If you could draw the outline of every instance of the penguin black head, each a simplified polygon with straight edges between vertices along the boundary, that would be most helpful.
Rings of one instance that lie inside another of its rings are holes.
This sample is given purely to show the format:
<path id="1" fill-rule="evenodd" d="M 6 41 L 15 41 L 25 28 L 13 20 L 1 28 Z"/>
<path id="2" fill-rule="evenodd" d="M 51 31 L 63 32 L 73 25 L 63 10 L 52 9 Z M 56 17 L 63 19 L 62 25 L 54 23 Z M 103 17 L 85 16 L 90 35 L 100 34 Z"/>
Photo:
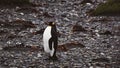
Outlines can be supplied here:
<path id="1" fill-rule="evenodd" d="M 47 24 L 50 26 L 55 26 L 55 22 L 48 22 Z"/>

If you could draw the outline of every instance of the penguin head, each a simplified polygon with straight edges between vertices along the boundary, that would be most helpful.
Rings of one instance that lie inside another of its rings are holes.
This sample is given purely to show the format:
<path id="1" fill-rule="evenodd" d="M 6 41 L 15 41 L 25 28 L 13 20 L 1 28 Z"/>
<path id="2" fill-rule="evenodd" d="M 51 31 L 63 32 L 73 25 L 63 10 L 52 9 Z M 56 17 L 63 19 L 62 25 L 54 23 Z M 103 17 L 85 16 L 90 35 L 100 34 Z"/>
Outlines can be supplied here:
<path id="1" fill-rule="evenodd" d="M 48 22 L 48 25 L 51 26 L 55 26 L 55 22 Z"/>

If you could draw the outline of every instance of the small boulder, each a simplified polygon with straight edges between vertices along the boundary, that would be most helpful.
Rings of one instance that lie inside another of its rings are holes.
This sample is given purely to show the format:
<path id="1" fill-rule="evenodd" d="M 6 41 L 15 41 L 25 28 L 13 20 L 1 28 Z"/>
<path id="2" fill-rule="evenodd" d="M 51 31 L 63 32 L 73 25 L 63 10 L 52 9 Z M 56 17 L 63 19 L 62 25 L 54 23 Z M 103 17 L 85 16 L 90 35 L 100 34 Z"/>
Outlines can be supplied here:
<path id="1" fill-rule="evenodd" d="M 81 4 L 92 3 L 90 4 L 94 3 L 90 0 L 83 0 L 81 3 Z"/>
<path id="2" fill-rule="evenodd" d="M 109 63 L 111 61 L 107 58 L 98 58 L 96 59 L 92 59 L 93 62 L 105 62 Z"/>
<path id="3" fill-rule="evenodd" d="M 82 31 L 83 32 L 88 31 L 84 29 L 86 28 L 84 28 L 80 25 L 76 24 L 74 26 L 73 24 L 72 31 L 75 32 Z"/>
<path id="4" fill-rule="evenodd" d="M 20 8 L 16 9 L 16 12 L 20 12 L 27 13 L 39 13 L 39 11 L 34 8 L 26 7 L 22 7 L 24 8 Z"/>
<path id="5" fill-rule="evenodd" d="M 80 47 L 81 48 L 82 48 L 86 47 L 82 44 L 81 43 L 72 41 L 73 42 L 66 43 L 58 46 L 58 50 L 64 51 L 68 51 L 68 49 Z"/>
<path id="6" fill-rule="evenodd" d="M 112 32 L 111 32 L 107 30 L 108 31 L 106 31 L 102 33 L 99 34 L 103 35 L 113 35 Z"/>

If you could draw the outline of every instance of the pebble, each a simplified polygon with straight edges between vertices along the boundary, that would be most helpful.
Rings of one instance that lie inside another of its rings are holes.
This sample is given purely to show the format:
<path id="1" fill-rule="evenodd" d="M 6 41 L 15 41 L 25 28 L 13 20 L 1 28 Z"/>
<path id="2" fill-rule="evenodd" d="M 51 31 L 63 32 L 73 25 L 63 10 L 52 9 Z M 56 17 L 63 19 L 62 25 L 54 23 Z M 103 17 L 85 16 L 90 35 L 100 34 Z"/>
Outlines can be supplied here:
<path id="1" fill-rule="evenodd" d="M 4 50 L 3 49 L 0 45 L 0 50 Z"/>
<path id="2" fill-rule="evenodd" d="M 24 15 L 24 13 L 20 13 L 20 15 Z"/>
<path id="3" fill-rule="evenodd" d="M 100 32 L 98 31 L 100 30 L 95 30 L 96 33 Z"/>
<path id="4" fill-rule="evenodd" d="M 37 57 L 42 57 L 41 53 L 39 53 L 38 52 Z"/>
<path id="5" fill-rule="evenodd" d="M 106 55 L 104 53 L 100 53 L 102 55 Z"/>

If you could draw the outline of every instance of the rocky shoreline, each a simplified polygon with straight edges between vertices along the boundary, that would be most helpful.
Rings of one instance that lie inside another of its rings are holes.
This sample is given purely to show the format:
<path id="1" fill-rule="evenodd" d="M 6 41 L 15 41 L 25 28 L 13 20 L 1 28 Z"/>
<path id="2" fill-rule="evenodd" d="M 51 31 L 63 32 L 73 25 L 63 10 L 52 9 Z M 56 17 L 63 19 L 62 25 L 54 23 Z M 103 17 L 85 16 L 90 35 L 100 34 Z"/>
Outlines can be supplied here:
<path id="1" fill-rule="evenodd" d="M 74 0 L 50 0 L 46 1 L 42 0 L 38 0 L 34 1 L 34 0 L 30 2 L 33 2 L 36 6 L 32 7 L 27 6 L 21 7 L 17 6 L 14 8 L 8 8 L 4 7 L 0 9 L 0 61 L 0 68 L 94 68 L 92 67 L 98 68 L 96 67 L 103 68 L 119 68 L 120 66 L 120 57 L 119 59 L 120 53 L 120 49 L 119 51 L 120 45 L 120 17 L 104 16 L 98 16 L 96 17 L 90 16 L 86 13 L 92 9 L 96 8 L 98 4 L 105 2 L 104 0 L 99 2 L 93 0 L 92 2 L 94 3 L 89 3 L 81 4 L 82 1 Z M 48 57 L 47 56 L 43 50 L 42 41 L 42 34 L 46 25 L 44 23 L 48 21 L 54 21 L 57 23 L 57 27 L 59 35 L 59 45 L 57 55 L 59 57 L 59 61 L 55 61 L 43 60 Z"/>

